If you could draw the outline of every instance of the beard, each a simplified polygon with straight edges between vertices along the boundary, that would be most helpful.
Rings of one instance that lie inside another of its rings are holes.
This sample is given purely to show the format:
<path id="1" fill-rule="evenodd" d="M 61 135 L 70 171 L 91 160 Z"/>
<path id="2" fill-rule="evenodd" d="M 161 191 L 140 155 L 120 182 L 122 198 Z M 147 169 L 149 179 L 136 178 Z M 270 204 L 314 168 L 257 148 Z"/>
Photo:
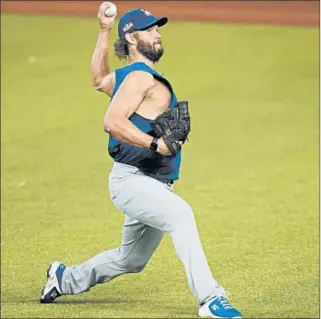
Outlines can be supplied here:
<path id="1" fill-rule="evenodd" d="M 159 42 L 160 47 L 157 49 L 156 50 L 155 45 L 151 45 L 143 42 L 144 41 L 138 40 L 137 45 L 137 49 L 144 57 L 153 62 L 158 62 L 162 56 L 164 52 L 164 51 L 160 43 Z"/>

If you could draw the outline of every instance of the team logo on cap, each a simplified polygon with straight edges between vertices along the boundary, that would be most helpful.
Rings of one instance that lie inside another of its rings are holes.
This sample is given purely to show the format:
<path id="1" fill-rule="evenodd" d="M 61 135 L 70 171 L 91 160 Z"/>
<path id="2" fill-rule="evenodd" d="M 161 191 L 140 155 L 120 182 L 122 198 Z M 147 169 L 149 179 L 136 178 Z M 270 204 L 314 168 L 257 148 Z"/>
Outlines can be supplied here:
<path id="1" fill-rule="evenodd" d="M 144 9 L 141 9 L 142 12 L 147 16 L 151 16 L 152 14 L 148 11 Z"/>
<path id="2" fill-rule="evenodd" d="M 133 27 L 133 23 L 132 22 L 125 24 L 125 26 L 123 28 L 123 32 L 127 32 L 128 31 Z"/>

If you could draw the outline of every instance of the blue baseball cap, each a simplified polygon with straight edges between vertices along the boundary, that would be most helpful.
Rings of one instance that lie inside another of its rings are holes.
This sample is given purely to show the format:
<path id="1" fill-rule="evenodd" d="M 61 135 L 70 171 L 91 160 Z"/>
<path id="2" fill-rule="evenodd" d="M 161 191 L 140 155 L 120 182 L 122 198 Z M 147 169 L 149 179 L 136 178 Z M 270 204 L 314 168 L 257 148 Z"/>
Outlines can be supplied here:
<path id="1" fill-rule="evenodd" d="M 144 30 L 149 28 L 155 25 L 160 26 L 158 27 L 165 25 L 169 19 L 166 17 L 157 17 L 153 16 L 150 12 L 144 9 L 135 9 L 130 11 L 129 11 L 122 16 L 119 21 L 118 28 L 118 33 L 120 38 L 124 38 L 126 33 L 140 30 Z"/>

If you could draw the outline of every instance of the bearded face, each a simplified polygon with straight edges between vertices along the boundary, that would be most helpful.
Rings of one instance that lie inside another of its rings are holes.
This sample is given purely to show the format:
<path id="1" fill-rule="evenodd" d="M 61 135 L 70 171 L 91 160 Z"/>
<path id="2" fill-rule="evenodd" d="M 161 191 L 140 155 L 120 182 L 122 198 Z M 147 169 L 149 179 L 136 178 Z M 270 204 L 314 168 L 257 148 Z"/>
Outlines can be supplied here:
<path id="1" fill-rule="evenodd" d="M 161 42 L 160 38 L 152 39 L 144 39 L 137 34 L 135 37 L 137 42 L 136 48 L 139 53 L 140 53 L 149 60 L 153 62 L 158 62 L 161 58 L 164 52 Z"/>

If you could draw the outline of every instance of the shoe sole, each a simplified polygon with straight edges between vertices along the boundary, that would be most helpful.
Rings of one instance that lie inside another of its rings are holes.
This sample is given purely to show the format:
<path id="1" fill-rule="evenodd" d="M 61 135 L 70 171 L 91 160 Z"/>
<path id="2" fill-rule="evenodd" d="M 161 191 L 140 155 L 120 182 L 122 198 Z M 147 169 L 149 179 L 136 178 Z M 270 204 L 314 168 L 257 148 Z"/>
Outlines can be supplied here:
<path id="1" fill-rule="evenodd" d="M 215 316 L 212 314 L 200 315 L 198 312 L 198 317 L 203 318 L 217 318 L 226 319 L 228 318 L 233 319 L 237 319 L 242 318 L 242 316 L 228 317 L 223 317 Z"/>
<path id="2" fill-rule="evenodd" d="M 228 319 L 226 318 L 236 319 L 243 318 L 239 316 L 235 317 L 221 317 L 206 315 L 208 316 L 199 316 L 198 314 L 198 317 L 203 318 L 215 318 Z"/>

